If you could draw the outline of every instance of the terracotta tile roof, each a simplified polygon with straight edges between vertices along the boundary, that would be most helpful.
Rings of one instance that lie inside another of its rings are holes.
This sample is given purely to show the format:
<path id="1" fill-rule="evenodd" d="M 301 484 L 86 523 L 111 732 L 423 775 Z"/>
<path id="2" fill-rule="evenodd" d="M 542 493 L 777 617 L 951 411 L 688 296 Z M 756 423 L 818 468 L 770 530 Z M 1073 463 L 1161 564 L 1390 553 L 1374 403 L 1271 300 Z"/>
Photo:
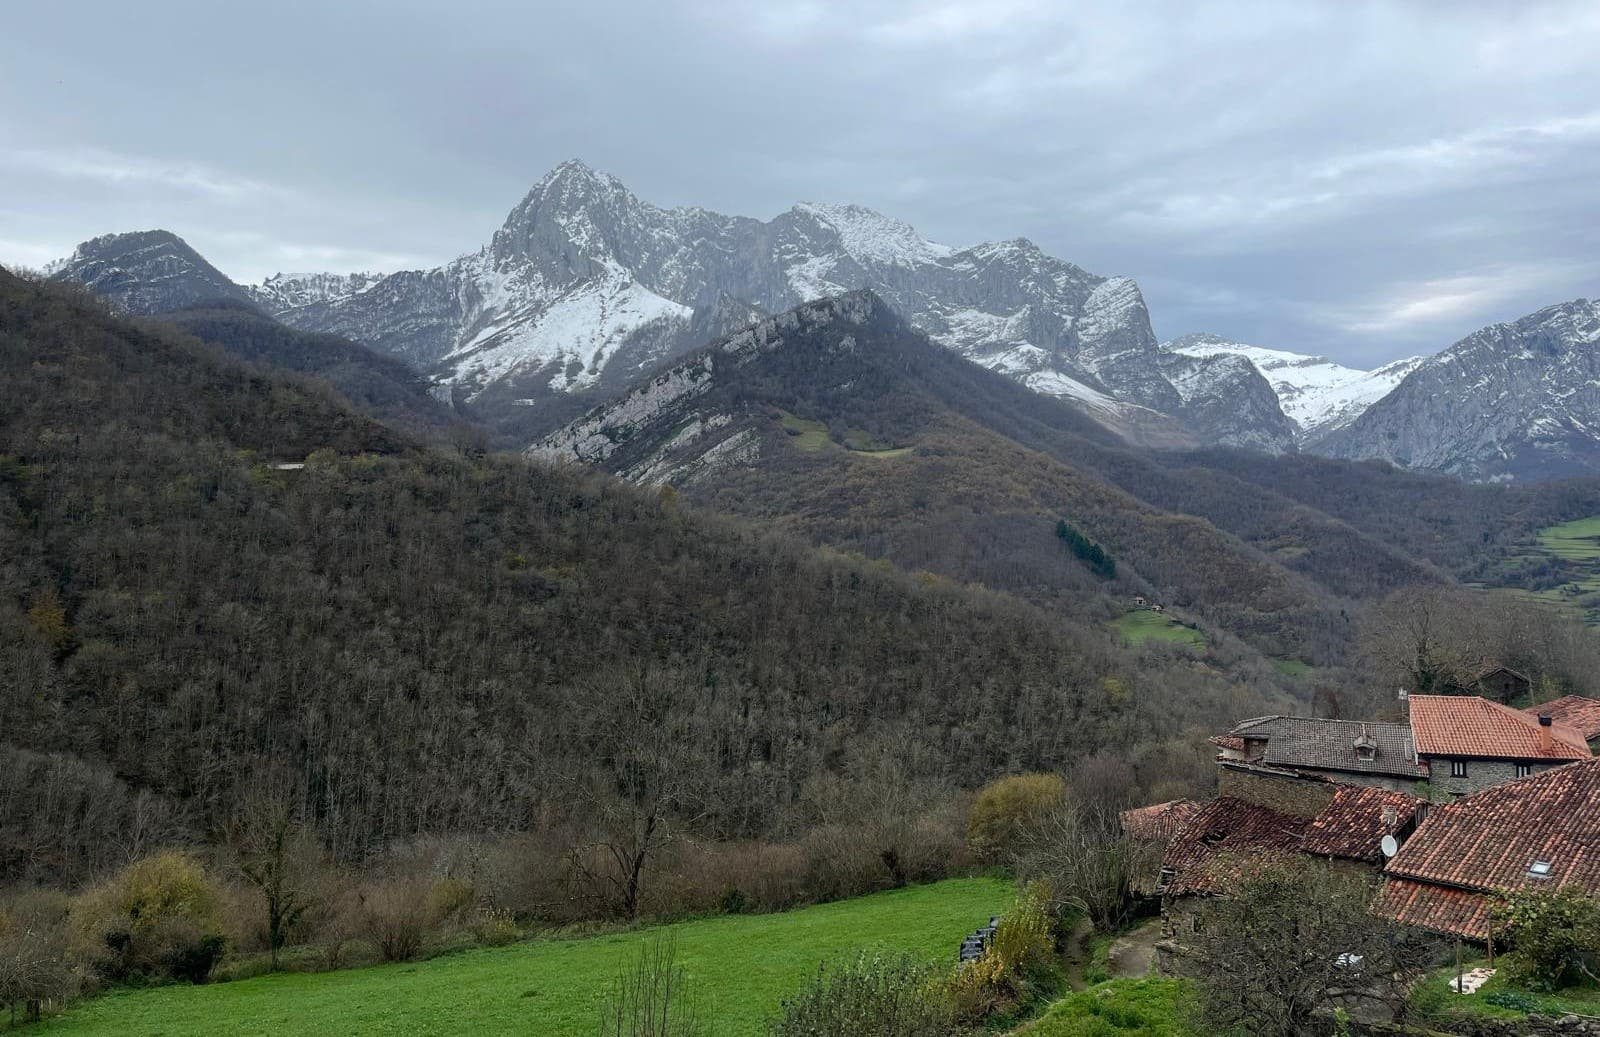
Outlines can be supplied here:
<path id="1" fill-rule="evenodd" d="M 1243 737 L 1235 735 L 1219 735 L 1209 738 L 1210 743 L 1220 748 L 1239 752 L 1243 752 L 1245 747 Z"/>
<path id="2" fill-rule="evenodd" d="M 1221 893 L 1262 866 L 1273 861 L 1292 861 L 1301 844 L 1307 821 L 1231 797 L 1221 797 L 1205 805 L 1173 836 L 1162 859 L 1162 892 L 1176 896 L 1200 893 Z"/>
<path id="3" fill-rule="evenodd" d="M 1433 809 L 1385 870 L 1386 875 L 1479 890 L 1509 892 L 1527 887 L 1554 888 L 1573 883 L 1593 893 L 1600 893 L 1600 760 L 1591 759 L 1486 789 Z M 1531 878 L 1528 870 L 1536 860 L 1551 865 L 1547 877 Z"/>
<path id="4" fill-rule="evenodd" d="M 1543 728 L 1535 717 L 1477 696 L 1412 695 L 1409 704 L 1412 735 L 1418 755 L 1525 760 L 1576 760 L 1592 757 L 1585 739 L 1574 728 L 1558 723 Z"/>
<path id="5" fill-rule="evenodd" d="M 1525 714 L 1536 718 L 1541 715 L 1551 716 L 1557 724 L 1564 724 L 1575 730 L 1586 740 L 1600 739 L 1600 700 L 1577 695 L 1569 695 L 1549 702 L 1522 710 Z"/>
<path id="6" fill-rule="evenodd" d="M 1484 894 L 1401 879 L 1388 879 L 1372 903 L 1372 912 L 1382 917 L 1435 932 L 1477 939 L 1487 939 L 1492 922 L 1493 898 Z"/>
<path id="7" fill-rule="evenodd" d="M 1380 845 L 1384 835 L 1395 835 L 1411 823 L 1418 805 L 1425 801 L 1409 794 L 1372 787 L 1339 786 L 1332 803 L 1314 818 L 1306 830 L 1301 849 L 1307 854 L 1373 862 L 1382 860 Z"/>
<path id="8" fill-rule="evenodd" d="M 1191 800 L 1180 799 L 1124 811 L 1120 816 L 1122 828 L 1131 838 L 1149 841 L 1163 841 L 1169 839 L 1190 819 L 1202 809 L 1201 804 Z"/>

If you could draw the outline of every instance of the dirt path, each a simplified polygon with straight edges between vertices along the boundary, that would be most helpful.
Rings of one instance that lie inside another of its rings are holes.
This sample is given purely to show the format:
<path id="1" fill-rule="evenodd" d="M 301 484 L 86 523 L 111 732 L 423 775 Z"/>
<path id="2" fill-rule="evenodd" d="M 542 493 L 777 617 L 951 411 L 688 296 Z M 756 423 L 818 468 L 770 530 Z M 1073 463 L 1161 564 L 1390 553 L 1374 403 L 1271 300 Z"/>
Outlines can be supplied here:
<path id="1" fill-rule="evenodd" d="M 1066 977 L 1069 988 L 1073 991 L 1085 989 L 1087 985 L 1084 975 L 1089 956 L 1088 943 L 1094 932 L 1093 926 L 1087 918 L 1080 918 L 1067 938 L 1067 945 L 1063 955 Z"/>
<path id="2" fill-rule="evenodd" d="M 1160 918 L 1154 918 L 1139 927 L 1116 939 L 1107 950 L 1111 975 L 1115 978 L 1137 978 L 1149 975 L 1153 970 L 1156 955 L 1155 946 L 1161 937 Z"/>

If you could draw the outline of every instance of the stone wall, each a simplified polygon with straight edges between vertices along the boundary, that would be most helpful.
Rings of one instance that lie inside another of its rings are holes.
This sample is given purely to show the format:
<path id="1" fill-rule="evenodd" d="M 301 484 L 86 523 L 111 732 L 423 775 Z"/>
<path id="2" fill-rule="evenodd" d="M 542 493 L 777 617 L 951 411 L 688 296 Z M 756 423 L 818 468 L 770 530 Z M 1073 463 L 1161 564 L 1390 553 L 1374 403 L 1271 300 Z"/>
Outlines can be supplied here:
<path id="1" fill-rule="evenodd" d="M 1233 797 L 1289 816 L 1311 818 L 1319 814 L 1331 804 L 1336 791 L 1335 786 L 1321 780 L 1273 773 L 1236 766 L 1222 765 L 1219 770 L 1219 796 Z"/>
<path id="2" fill-rule="evenodd" d="M 1426 757 L 1430 771 L 1429 782 L 1434 802 L 1449 802 L 1459 796 L 1513 780 L 1517 777 L 1516 764 L 1510 761 L 1472 759 L 1466 760 L 1467 775 L 1461 778 L 1451 777 L 1451 760 L 1446 757 Z M 1542 773 L 1560 764 L 1533 764 L 1532 774 Z"/>
<path id="3" fill-rule="evenodd" d="M 1350 1020 L 1342 1032 L 1330 1019 L 1325 1021 L 1319 1033 L 1327 1037 L 1346 1032 L 1353 1037 L 1600 1037 L 1600 1018 L 1569 1015 L 1557 1017 L 1533 1014 L 1523 1018 L 1502 1019 L 1477 1017 L 1454 1020 L 1447 1023 L 1434 1022 L 1422 1027 L 1403 1027 L 1392 1024 Z"/>

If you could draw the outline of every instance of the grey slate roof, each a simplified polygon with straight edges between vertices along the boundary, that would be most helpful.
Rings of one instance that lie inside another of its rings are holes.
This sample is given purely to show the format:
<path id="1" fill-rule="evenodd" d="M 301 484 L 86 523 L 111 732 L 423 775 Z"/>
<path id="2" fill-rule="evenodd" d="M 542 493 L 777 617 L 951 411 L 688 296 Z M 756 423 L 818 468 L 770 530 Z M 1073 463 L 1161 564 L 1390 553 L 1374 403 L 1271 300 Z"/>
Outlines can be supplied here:
<path id="1" fill-rule="evenodd" d="M 1233 733 L 1268 740 L 1262 762 L 1270 765 L 1416 778 L 1425 776 L 1418 769 L 1410 727 L 1400 723 L 1364 722 L 1276 716 L 1249 720 L 1234 729 Z M 1377 745 L 1372 761 L 1357 758 L 1355 743 L 1363 734 Z"/>

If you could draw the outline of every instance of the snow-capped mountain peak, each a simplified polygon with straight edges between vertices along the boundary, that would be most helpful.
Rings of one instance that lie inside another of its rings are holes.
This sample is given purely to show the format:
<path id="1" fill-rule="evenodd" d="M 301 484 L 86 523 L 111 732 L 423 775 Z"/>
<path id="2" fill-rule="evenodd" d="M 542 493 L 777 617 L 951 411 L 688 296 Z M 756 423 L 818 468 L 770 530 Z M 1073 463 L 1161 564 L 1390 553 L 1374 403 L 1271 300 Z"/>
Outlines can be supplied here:
<path id="1" fill-rule="evenodd" d="M 1213 334 L 1195 332 L 1162 344 L 1163 351 L 1195 358 L 1231 356 L 1247 359 L 1271 384 L 1283 413 L 1295 423 L 1300 441 L 1306 442 L 1348 425 L 1371 405 L 1384 396 L 1425 359 L 1420 357 L 1401 359 L 1369 372 L 1341 365 L 1325 357 L 1241 343 Z"/>
<path id="2" fill-rule="evenodd" d="M 829 227 L 836 233 L 845 252 L 859 261 L 914 267 L 921 264 L 936 262 L 955 253 L 957 249 L 927 240 L 909 225 L 862 206 L 850 204 L 800 203 L 790 211 L 800 216 L 807 216 Z"/>

